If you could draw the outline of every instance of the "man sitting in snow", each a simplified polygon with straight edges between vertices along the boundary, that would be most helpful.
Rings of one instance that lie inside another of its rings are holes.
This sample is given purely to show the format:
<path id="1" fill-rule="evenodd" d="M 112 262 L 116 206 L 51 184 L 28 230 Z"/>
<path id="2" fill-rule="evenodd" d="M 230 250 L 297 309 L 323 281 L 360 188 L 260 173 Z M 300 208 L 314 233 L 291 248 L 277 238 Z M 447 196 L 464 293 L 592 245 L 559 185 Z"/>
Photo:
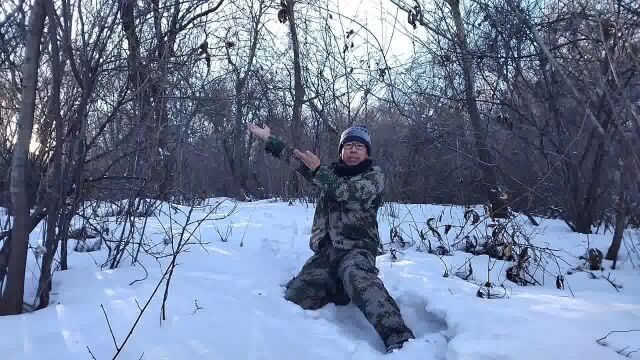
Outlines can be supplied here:
<path id="1" fill-rule="evenodd" d="M 265 150 L 277 158 L 294 167 L 304 178 L 321 192 L 315 211 L 309 247 L 315 252 L 306 262 L 297 276 L 287 283 L 285 298 L 305 309 L 318 309 L 331 302 L 337 305 L 345 305 L 352 301 L 363 313 L 382 339 L 388 352 L 401 347 L 407 340 L 415 338 L 412 332 L 405 324 L 398 306 L 385 288 L 380 278 L 375 263 L 380 241 L 378 232 L 377 211 L 382 204 L 385 178 L 381 168 L 370 160 L 370 137 L 366 126 L 353 126 L 342 133 L 339 145 L 340 159 L 329 166 L 321 165 L 320 159 L 310 151 L 303 152 L 292 148 L 282 140 L 272 135 L 268 127 L 261 128 L 249 123 L 249 130 L 258 137 L 266 142 Z"/>

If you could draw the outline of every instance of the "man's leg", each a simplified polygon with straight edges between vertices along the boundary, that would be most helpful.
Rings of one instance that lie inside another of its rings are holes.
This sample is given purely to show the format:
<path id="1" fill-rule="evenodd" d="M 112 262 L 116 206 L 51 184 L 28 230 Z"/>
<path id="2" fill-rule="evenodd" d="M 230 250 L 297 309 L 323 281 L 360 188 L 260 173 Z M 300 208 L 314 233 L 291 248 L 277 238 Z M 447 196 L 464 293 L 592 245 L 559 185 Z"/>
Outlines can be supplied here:
<path id="1" fill-rule="evenodd" d="M 362 312 L 375 329 L 383 341 L 388 351 L 395 346 L 399 347 L 404 341 L 415 338 L 412 332 L 406 325 L 401 315 L 398 305 L 385 288 L 383 282 L 378 276 L 378 270 L 375 266 L 375 256 L 366 250 L 352 250 L 346 254 L 339 264 L 338 273 L 343 282 L 346 291 L 351 300 Z"/>
<path id="2" fill-rule="evenodd" d="M 303 266 L 298 275 L 288 282 L 286 288 L 285 299 L 297 304 L 303 308 L 312 310 L 320 308 L 325 305 L 330 301 L 328 291 L 331 285 L 331 281 L 330 264 L 328 256 L 321 253 L 312 255 Z"/>

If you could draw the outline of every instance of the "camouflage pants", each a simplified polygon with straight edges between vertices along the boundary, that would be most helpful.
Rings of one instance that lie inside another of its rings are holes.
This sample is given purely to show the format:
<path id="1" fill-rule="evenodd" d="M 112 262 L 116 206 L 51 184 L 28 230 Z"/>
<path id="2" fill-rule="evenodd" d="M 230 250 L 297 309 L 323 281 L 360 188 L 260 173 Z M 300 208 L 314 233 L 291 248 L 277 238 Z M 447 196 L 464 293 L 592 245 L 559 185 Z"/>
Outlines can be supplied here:
<path id="1" fill-rule="evenodd" d="M 403 341 L 414 336 L 410 329 L 406 326 L 397 304 L 387 291 L 382 281 L 378 276 L 378 270 L 375 266 L 375 257 L 367 250 L 356 249 L 346 252 L 337 252 L 331 247 L 325 247 L 321 252 L 315 254 L 306 261 L 298 275 L 288 282 L 285 299 L 297 304 L 305 309 L 317 309 L 331 302 L 340 305 L 345 305 L 352 301 L 359 308 L 376 331 L 386 346 Z"/>

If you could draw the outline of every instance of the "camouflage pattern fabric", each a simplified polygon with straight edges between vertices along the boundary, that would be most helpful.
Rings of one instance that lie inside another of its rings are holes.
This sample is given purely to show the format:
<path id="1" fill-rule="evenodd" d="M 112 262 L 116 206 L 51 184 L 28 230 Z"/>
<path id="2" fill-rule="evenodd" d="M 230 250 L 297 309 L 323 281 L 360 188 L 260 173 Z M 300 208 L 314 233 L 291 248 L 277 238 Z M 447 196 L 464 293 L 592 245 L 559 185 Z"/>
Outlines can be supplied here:
<path id="1" fill-rule="evenodd" d="M 349 177 L 338 177 L 329 166 L 322 165 L 313 173 L 293 155 L 293 149 L 288 144 L 272 135 L 268 139 L 265 147 L 266 151 L 298 171 L 307 181 L 320 191 L 320 196 L 315 210 L 310 239 L 310 248 L 316 253 L 325 245 L 324 241 L 329 238 L 334 248 L 343 250 L 358 249 L 366 249 L 375 255 L 379 255 L 380 242 L 377 218 L 378 209 L 382 206 L 385 186 L 385 176 L 380 166 L 372 166 L 361 174 Z"/>
<path id="2" fill-rule="evenodd" d="M 338 176 L 330 166 L 322 165 L 314 172 L 294 156 L 293 148 L 280 139 L 270 135 L 266 143 L 265 150 L 297 171 L 321 193 L 316 206 L 309 245 L 314 253 L 303 266 L 299 274 L 288 283 L 285 298 L 305 309 L 317 309 L 331 302 L 342 306 L 352 301 L 362 312 L 377 332 L 387 347 L 415 337 L 410 329 L 405 325 L 398 306 L 385 288 L 378 276 L 378 270 L 375 265 L 375 258 L 379 253 L 380 242 L 377 218 L 378 209 L 382 206 L 385 178 L 383 171 L 379 166 L 371 166 L 353 176 Z"/>
<path id="3" fill-rule="evenodd" d="M 360 310 L 376 331 L 386 346 L 393 345 L 405 340 L 414 338 L 412 331 L 404 324 L 399 307 L 385 288 L 383 283 L 378 276 L 378 270 L 375 266 L 375 256 L 366 250 L 337 251 L 329 246 L 319 253 L 313 255 L 304 265 L 299 274 L 288 283 L 284 298 L 306 309 L 317 309 L 331 302 L 340 305 L 347 304 L 351 300 Z"/>

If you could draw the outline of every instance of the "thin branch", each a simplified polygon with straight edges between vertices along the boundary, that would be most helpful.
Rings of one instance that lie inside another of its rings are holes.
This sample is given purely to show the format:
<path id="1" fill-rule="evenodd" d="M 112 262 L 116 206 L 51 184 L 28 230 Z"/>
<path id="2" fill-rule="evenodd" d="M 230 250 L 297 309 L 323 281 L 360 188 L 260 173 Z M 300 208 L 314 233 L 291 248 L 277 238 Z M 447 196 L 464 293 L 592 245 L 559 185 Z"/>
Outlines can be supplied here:
<path id="1" fill-rule="evenodd" d="M 86 346 L 88 351 L 93 359 L 96 360 L 97 360 L 93 353 L 91 351 L 89 347 L 90 346 Z"/>
<path id="2" fill-rule="evenodd" d="M 101 303 L 100 307 L 101 305 L 102 310 L 108 325 L 109 330 L 113 340 L 114 344 L 116 348 L 119 352 L 120 349 L 117 343 L 114 333 L 105 309 L 103 305 Z"/>
<path id="3" fill-rule="evenodd" d="M 631 329 L 629 330 L 615 330 L 611 331 L 605 336 L 596 340 L 596 342 L 600 343 L 602 341 L 607 339 L 607 337 L 615 333 L 625 333 L 636 332 L 640 332 L 640 329 Z"/>
<path id="4" fill-rule="evenodd" d="M 176 29 L 176 33 L 178 33 L 184 30 L 185 29 L 192 23 L 196 20 L 203 17 L 208 15 L 218 10 L 222 5 L 224 1 L 225 0 L 220 0 L 213 8 L 209 9 L 198 14 L 193 17 L 187 21 L 181 26 Z"/>

